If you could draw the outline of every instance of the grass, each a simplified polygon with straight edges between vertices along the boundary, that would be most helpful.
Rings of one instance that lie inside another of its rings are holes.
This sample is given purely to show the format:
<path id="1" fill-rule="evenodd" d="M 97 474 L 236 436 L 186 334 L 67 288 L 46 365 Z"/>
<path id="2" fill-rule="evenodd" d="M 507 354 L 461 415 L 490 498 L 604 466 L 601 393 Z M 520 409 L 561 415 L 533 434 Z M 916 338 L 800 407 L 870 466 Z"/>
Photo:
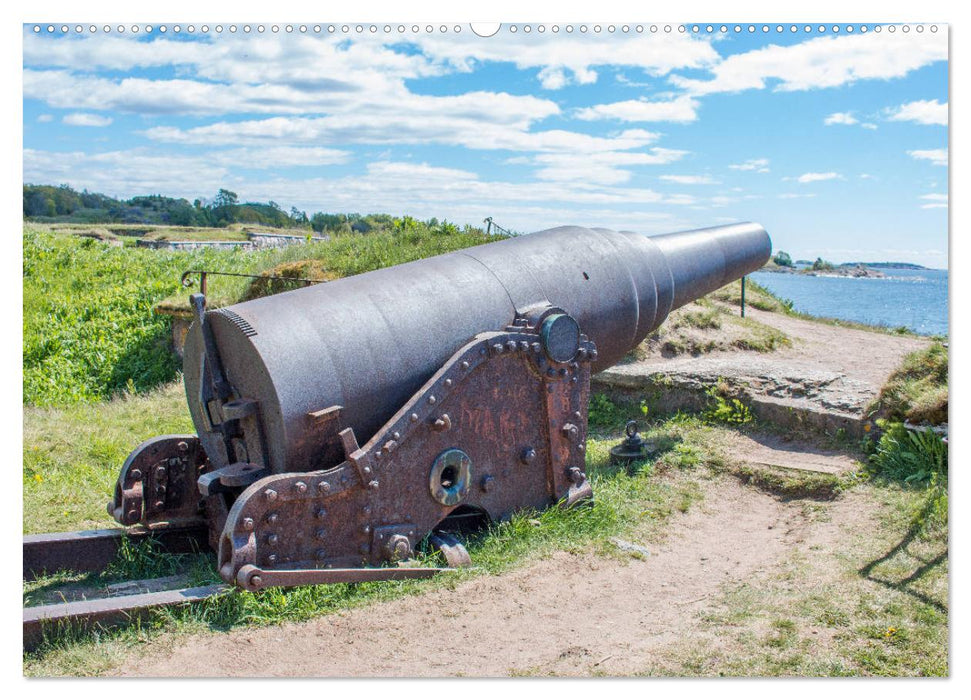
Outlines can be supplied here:
<path id="1" fill-rule="evenodd" d="M 723 299 L 730 296 L 729 286 L 724 288 L 672 312 L 666 321 L 629 355 L 627 359 L 643 359 L 656 352 L 669 356 L 690 354 L 695 356 L 712 352 L 738 349 L 759 352 L 772 352 L 781 348 L 791 346 L 792 341 L 785 333 L 774 327 L 751 318 L 740 317 L 737 309 L 727 305 Z M 763 298 L 756 293 L 756 304 Z M 771 303 L 766 296 L 766 305 Z"/>
<path id="2" fill-rule="evenodd" d="M 874 402 L 867 408 L 867 413 L 895 421 L 908 421 L 914 423 L 928 423 L 935 425 L 948 422 L 948 349 L 941 342 L 934 342 L 925 348 L 912 352 L 905 357 L 900 367 L 890 376 Z"/>
<path id="3" fill-rule="evenodd" d="M 174 379 L 179 365 L 170 348 L 169 319 L 155 312 L 157 306 L 187 310 L 189 291 L 179 285 L 182 271 L 196 269 L 256 274 L 280 265 L 307 259 L 317 261 L 334 276 L 350 275 L 496 240 L 475 228 L 445 234 L 418 223 L 401 232 L 338 236 L 331 241 L 259 251 L 223 250 L 164 251 L 117 246 L 108 242 L 27 225 L 23 235 L 23 386 L 25 405 L 56 405 L 103 400 L 121 392 L 141 393 Z M 236 302 L 246 295 L 251 281 L 243 278 L 213 278 L 209 304 L 214 307 Z"/>
<path id="4" fill-rule="evenodd" d="M 113 492 L 114 482 L 127 455 L 144 440 L 157 435 L 171 433 L 194 433 L 181 382 L 174 382 L 143 394 L 121 396 L 112 401 L 51 407 L 23 407 L 23 473 L 24 533 L 34 533 L 96 528 L 114 524 L 104 507 Z"/>

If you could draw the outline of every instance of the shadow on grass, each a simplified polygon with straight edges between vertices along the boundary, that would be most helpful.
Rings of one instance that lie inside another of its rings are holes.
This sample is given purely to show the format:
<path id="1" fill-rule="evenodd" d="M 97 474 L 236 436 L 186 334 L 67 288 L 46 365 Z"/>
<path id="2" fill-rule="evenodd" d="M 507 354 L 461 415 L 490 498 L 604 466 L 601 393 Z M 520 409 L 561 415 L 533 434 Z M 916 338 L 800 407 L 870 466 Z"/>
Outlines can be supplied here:
<path id="1" fill-rule="evenodd" d="M 920 581 L 935 568 L 947 561 L 948 555 L 946 543 L 943 551 L 928 559 L 908 551 L 908 547 L 923 533 L 925 519 L 930 516 L 934 506 L 933 499 L 928 499 L 915 521 L 897 544 L 880 557 L 871 561 L 858 571 L 866 579 L 910 596 L 923 603 L 931 606 L 943 613 L 948 613 L 947 605 L 913 587 L 914 584 Z M 923 563 L 910 573 L 902 577 L 891 577 L 878 575 L 874 572 L 878 567 L 889 562 L 900 554 L 905 554 Z"/>

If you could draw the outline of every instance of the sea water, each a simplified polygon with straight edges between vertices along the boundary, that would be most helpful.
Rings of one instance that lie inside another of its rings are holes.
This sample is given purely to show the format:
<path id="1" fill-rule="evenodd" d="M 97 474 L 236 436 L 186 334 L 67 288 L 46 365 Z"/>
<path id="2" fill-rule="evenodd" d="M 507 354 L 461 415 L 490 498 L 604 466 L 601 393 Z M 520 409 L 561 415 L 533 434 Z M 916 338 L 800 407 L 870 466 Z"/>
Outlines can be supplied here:
<path id="1" fill-rule="evenodd" d="M 948 271 L 932 269 L 904 269 L 872 267 L 887 275 L 883 278 L 860 278 L 760 272 L 751 274 L 749 278 L 778 296 L 792 301 L 795 310 L 816 316 L 827 317 L 895 328 L 903 326 L 919 334 L 932 335 L 948 335 Z"/>

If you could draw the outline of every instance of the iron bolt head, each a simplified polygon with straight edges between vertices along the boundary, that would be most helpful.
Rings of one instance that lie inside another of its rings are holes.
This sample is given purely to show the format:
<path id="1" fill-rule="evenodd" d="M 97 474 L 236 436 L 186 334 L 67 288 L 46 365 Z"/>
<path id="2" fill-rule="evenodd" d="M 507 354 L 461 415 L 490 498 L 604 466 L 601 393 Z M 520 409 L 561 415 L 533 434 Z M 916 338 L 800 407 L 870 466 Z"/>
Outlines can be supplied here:
<path id="1" fill-rule="evenodd" d="M 417 422 L 419 418 L 419 417 L 416 413 L 412 413 L 409 418 L 411 422 Z"/>
<path id="2" fill-rule="evenodd" d="M 305 482 L 300 481 L 295 483 L 295 488 L 299 493 L 303 493 L 307 491 L 307 486 Z"/>
<path id="3" fill-rule="evenodd" d="M 395 441 L 400 440 L 401 437 L 400 432 L 396 431 L 395 431 L 392 436 Z"/>
<path id="4" fill-rule="evenodd" d="M 272 489 L 267 489 L 263 492 L 267 500 L 272 501 L 277 500 L 278 496 L 277 492 Z"/>
<path id="5" fill-rule="evenodd" d="M 267 536 L 267 540 L 268 544 L 272 545 L 276 545 L 279 541 L 279 536 L 275 534 L 271 534 Z"/>
<path id="6" fill-rule="evenodd" d="M 250 585 L 255 588 L 259 588 L 262 583 L 262 578 L 258 575 L 252 575 L 249 580 Z"/>
<path id="7" fill-rule="evenodd" d="M 464 371 L 465 370 L 469 369 L 470 366 L 468 361 L 464 361 L 461 363 L 461 367 Z"/>
<path id="8" fill-rule="evenodd" d="M 434 405 L 437 401 L 436 397 L 434 395 L 430 395 L 428 399 L 428 403 Z"/>
<path id="9" fill-rule="evenodd" d="M 496 343 L 491 346 L 491 347 L 494 353 L 496 354 L 500 354 L 502 353 L 504 348 L 502 344 L 500 343 Z"/>
<path id="10" fill-rule="evenodd" d="M 279 520 L 279 516 L 277 512 L 272 512 L 267 515 L 266 519 L 268 523 L 273 524 Z"/>
<path id="11" fill-rule="evenodd" d="M 525 464 L 531 463 L 535 458 L 537 453 L 535 449 L 531 447 L 526 447 L 523 451 L 519 460 Z"/>
<path id="12" fill-rule="evenodd" d="M 377 490 L 379 486 L 379 482 L 377 480 L 373 480 L 368 483 L 368 487 L 373 490 Z"/>
<path id="13" fill-rule="evenodd" d="M 252 518 L 244 518 L 242 522 L 242 527 L 243 525 L 244 530 L 251 531 L 253 530 L 255 526 L 254 522 Z"/>
<path id="14" fill-rule="evenodd" d="M 482 478 L 481 483 L 481 488 L 484 492 L 488 492 L 492 490 L 495 484 L 495 479 L 492 475 L 487 475 Z"/>
<path id="15" fill-rule="evenodd" d="M 321 519 L 325 517 L 327 513 L 327 511 L 323 508 L 318 508 L 315 512 L 314 514 L 316 518 Z"/>
<path id="16" fill-rule="evenodd" d="M 509 340 L 506 344 L 506 349 L 508 349 L 508 351 L 512 352 L 516 351 L 518 347 L 518 343 L 517 342 L 513 340 Z"/>
<path id="17" fill-rule="evenodd" d="M 139 469 L 134 469 L 129 472 L 129 476 L 131 480 L 137 481 L 142 478 L 142 473 Z"/>
<path id="18" fill-rule="evenodd" d="M 327 494 L 331 489 L 331 485 L 326 481 L 321 481 L 318 486 L 319 490 Z"/>
<path id="19" fill-rule="evenodd" d="M 177 443 L 177 448 L 180 452 L 184 452 L 188 450 L 188 445 L 185 441 L 181 441 Z"/>
<path id="20" fill-rule="evenodd" d="M 449 378 L 445 380 L 444 385 L 447 387 L 451 387 L 453 383 L 451 379 Z"/>
<path id="21" fill-rule="evenodd" d="M 326 539 L 326 531 L 322 528 L 316 530 L 315 535 L 316 538 L 321 540 Z"/>
<path id="22" fill-rule="evenodd" d="M 388 541 L 386 545 L 386 550 L 392 560 L 399 560 L 407 558 L 411 552 L 411 547 L 410 542 L 407 537 L 399 534 L 394 534 Z"/>
<path id="23" fill-rule="evenodd" d="M 536 342 L 532 343 L 531 348 L 534 353 L 539 353 L 542 351 L 542 347 L 540 343 L 539 342 Z"/>

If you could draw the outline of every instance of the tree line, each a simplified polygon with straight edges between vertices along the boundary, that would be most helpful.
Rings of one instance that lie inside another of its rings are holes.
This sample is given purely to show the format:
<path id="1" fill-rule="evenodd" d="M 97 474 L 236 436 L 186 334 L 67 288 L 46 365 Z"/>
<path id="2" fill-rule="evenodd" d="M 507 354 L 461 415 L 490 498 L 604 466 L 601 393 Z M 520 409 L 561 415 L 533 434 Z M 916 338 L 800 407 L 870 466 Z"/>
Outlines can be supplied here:
<path id="1" fill-rule="evenodd" d="M 395 217 L 385 214 L 334 213 L 316 212 L 310 215 L 293 207 L 287 213 L 275 202 L 240 202 L 237 193 L 221 188 L 212 199 L 199 198 L 191 202 L 184 198 L 174 198 L 156 194 L 133 197 L 125 201 L 85 190 L 79 192 L 67 185 L 58 186 L 25 184 L 23 188 L 23 215 L 26 220 L 45 223 L 138 224 L 208 227 L 224 227 L 234 224 L 254 224 L 277 228 L 294 228 L 321 233 L 366 233 L 377 230 L 406 229 L 419 222 L 409 217 Z M 432 219 L 422 224 L 442 233 L 459 232 L 459 227 L 449 222 Z"/>

